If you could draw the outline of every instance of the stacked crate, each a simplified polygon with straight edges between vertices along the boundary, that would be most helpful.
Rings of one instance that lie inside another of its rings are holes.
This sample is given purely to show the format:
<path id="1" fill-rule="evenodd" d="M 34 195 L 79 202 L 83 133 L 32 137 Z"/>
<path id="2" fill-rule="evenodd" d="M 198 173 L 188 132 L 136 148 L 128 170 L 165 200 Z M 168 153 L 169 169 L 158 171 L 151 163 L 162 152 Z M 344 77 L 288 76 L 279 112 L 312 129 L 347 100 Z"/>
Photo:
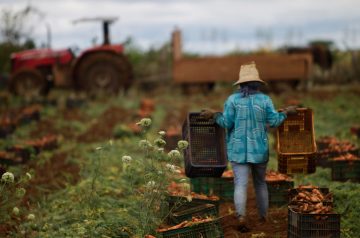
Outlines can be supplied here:
<path id="1" fill-rule="evenodd" d="M 318 188 L 310 186 L 306 186 L 290 190 L 289 195 L 288 220 L 288 238 L 302 238 L 306 237 L 323 238 L 327 237 L 336 238 L 340 238 L 340 215 L 336 213 L 332 212 L 333 203 L 332 194 L 330 194 L 328 188 Z M 317 189 L 316 193 L 320 193 L 322 196 L 322 200 L 310 200 L 306 197 L 310 194 L 315 194 L 313 189 Z M 306 204 L 308 208 L 310 206 L 318 210 L 303 210 L 300 208 Z M 317 209 L 326 209 L 326 211 L 322 210 Z M 306 192 L 307 196 L 304 192 Z"/>
<path id="2" fill-rule="evenodd" d="M 196 222 L 190 221 L 185 224 L 187 222 L 181 223 L 179 224 L 184 224 L 184 225 L 179 228 L 160 231 L 158 232 L 160 236 L 160 237 L 167 238 L 206 238 L 223 238 L 224 236 L 219 220 L 214 220 L 208 219 L 207 221 L 201 222 Z M 192 224 L 187 226 L 186 227 L 187 224 Z"/>
<path id="3" fill-rule="evenodd" d="M 228 201 L 232 201 L 234 196 L 234 178 L 232 177 L 208 178 L 210 177 L 202 177 L 198 178 L 191 178 L 190 183 L 191 181 L 191 191 L 208 195 L 214 195 L 219 197 L 222 202 Z"/>
<path id="4" fill-rule="evenodd" d="M 289 174 L 304 173 L 302 174 L 314 173 L 316 168 L 315 163 L 316 149 L 317 150 L 314 133 L 313 112 L 311 109 L 305 108 L 298 108 L 296 114 L 292 115 L 288 115 L 287 119 L 278 127 L 277 134 L 278 169 L 280 173 Z"/>
<path id="5" fill-rule="evenodd" d="M 360 182 L 360 157 L 357 156 L 349 153 L 348 154 L 342 155 L 332 159 L 331 164 L 331 176 L 333 181 L 347 181 L 349 180 L 355 182 Z"/>
<path id="6" fill-rule="evenodd" d="M 279 173 L 274 171 L 267 171 L 266 177 L 266 181 L 268 190 L 269 200 L 269 205 L 272 206 L 278 207 L 282 206 L 286 206 L 288 203 L 288 191 L 294 187 L 294 183 L 292 178 L 284 174 Z"/>
<path id="7" fill-rule="evenodd" d="M 214 119 L 207 119 L 201 116 L 200 113 L 193 112 L 188 114 L 182 129 L 182 138 L 190 143 L 188 147 L 184 152 L 185 172 L 187 177 L 191 178 L 191 184 L 198 182 L 211 180 L 213 181 L 222 175 L 227 165 L 225 138 L 225 133 L 224 129 L 218 126 Z M 168 225 L 175 225 L 173 230 L 172 227 L 158 231 L 162 237 L 178 237 L 187 238 L 198 237 L 219 238 L 224 237 L 221 225 L 218 218 L 219 212 L 219 198 L 213 200 L 214 196 L 207 197 L 200 194 L 206 193 L 202 190 L 210 187 L 205 185 L 205 188 L 201 186 L 194 190 L 197 194 L 193 192 L 187 196 L 180 194 L 172 194 L 168 197 L 169 211 Z"/>
<path id="8" fill-rule="evenodd" d="M 187 196 L 179 195 L 168 195 L 168 202 L 169 206 L 167 224 L 169 227 L 158 232 L 163 237 L 178 237 L 187 238 L 198 237 L 221 238 L 223 237 L 223 231 L 219 221 L 219 199 L 213 196 L 209 197 L 203 195 L 191 193 Z"/>
<path id="9" fill-rule="evenodd" d="M 332 160 L 339 157 L 343 156 L 352 155 L 359 155 L 359 148 L 354 144 L 348 141 L 343 141 L 339 140 L 335 137 L 331 136 L 323 136 L 325 137 L 321 137 L 317 140 L 318 152 L 317 161 L 316 165 L 322 167 L 327 167 L 331 168 L 332 166 Z"/>

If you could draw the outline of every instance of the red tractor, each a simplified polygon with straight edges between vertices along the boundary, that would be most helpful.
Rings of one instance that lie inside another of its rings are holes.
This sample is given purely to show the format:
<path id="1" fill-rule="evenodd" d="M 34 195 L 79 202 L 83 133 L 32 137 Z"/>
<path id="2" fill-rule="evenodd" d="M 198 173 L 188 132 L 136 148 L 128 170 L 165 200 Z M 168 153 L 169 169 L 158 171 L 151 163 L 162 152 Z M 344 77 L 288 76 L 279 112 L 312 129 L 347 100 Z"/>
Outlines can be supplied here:
<path id="1" fill-rule="evenodd" d="M 54 86 L 65 87 L 72 87 L 78 90 L 82 90 L 92 94 L 100 92 L 109 93 L 117 93 L 121 90 L 127 91 L 132 82 L 132 67 L 125 55 L 123 45 L 110 44 L 109 33 L 109 27 L 117 18 L 91 18 L 78 20 L 75 22 L 92 21 L 101 21 L 103 25 L 103 44 L 86 50 L 81 52 L 80 56 L 76 58 L 71 49 L 56 50 L 50 49 L 36 49 L 15 53 L 11 55 L 11 67 L 10 88 L 13 93 L 23 96 L 28 95 L 36 96 L 41 95 L 46 95 L 50 88 Z"/>

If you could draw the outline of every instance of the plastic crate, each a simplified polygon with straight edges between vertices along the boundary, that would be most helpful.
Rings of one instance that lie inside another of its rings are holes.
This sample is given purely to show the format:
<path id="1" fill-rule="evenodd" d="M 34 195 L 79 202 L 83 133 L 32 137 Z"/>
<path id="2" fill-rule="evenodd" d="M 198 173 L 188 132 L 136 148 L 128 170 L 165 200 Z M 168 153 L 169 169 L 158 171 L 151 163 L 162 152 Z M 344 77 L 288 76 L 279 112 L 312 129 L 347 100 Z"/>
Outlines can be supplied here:
<path id="1" fill-rule="evenodd" d="M 340 214 L 310 214 L 298 213 L 293 210 L 289 206 L 288 213 L 288 238 L 340 238 Z"/>
<path id="2" fill-rule="evenodd" d="M 316 157 L 316 166 L 326 168 L 331 168 L 331 162 L 330 157 L 328 153 L 324 153 L 320 151 L 316 154 L 315 159 Z"/>
<path id="3" fill-rule="evenodd" d="M 299 189 L 295 188 L 288 190 L 288 201 L 290 205 L 292 200 L 298 193 Z M 329 197 L 322 203 L 325 205 L 334 207 L 333 206 L 333 196 Z M 327 188 L 316 188 L 325 196 L 329 194 L 329 189 Z M 312 188 L 304 188 L 300 190 L 304 190 L 310 192 L 312 191 Z"/>
<path id="4" fill-rule="evenodd" d="M 316 160 L 315 158 L 316 154 L 290 155 L 284 155 L 278 154 L 278 170 L 280 173 L 289 174 L 296 174 L 300 173 L 303 174 L 307 174 L 314 173 L 316 170 Z"/>
<path id="5" fill-rule="evenodd" d="M 200 204 L 202 205 L 197 205 L 197 206 L 182 210 L 182 211 L 171 212 L 169 218 L 169 223 L 175 225 L 187 220 L 191 220 L 193 217 L 202 218 L 212 217 L 215 218 L 218 216 L 218 212 L 216 206 L 212 204 Z"/>
<path id="6" fill-rule="evenodd" d="M 345 181 L 349 180 L 355 182 L 360 182 L 360 160 L 348 161 L 347 160 L 341 161 L 336 161 L 334 160 L 330 163 L 332 164 L 331 175 L 333 181 Z"/>
<path id="7" fill-rule="evenodd" d="M 221 176 L 227 165 L 226 147 L 225 140 L 225 130 L 216 124 L 214 119 L 206 119 L 199 115 L 201 114 L 193 112 L 189 113 L 183 125 L 182 133 L 183 139 L 189 142 L 188 148 L 184 151 L 185 163 L 185 172 L 188 177 L 221 177 Z"/>
<path id="8" fill-rule="evenodd" d="M 190 179 L 191 187 L 191 191 L 208 195 L 215 195 L 219 197 L 221 201 L 232 201 L 234 197 L 234 178 L 230 177 L 211 178 L 205 177 L 201 177 L 203 178 L 192 178 Z"/>
<path id="9" fill-rule="evenodd" d="M 169 209 L 170 209 L 175 212 L 176 211 L 181 211 L 201 205 L 207 204 L 211 204 L 215 206 L 217 213 L 219 212 L 219 207 L 220 201 L 218 200 L 206 199 L 192 198 L 191 202 L 190 200 L 189 202 L 186 197 L 182 196 L 177 196 L 171 195 L 166 199 L 168 199 Z"/>
<path id="10" fill-rule="evenodd" d="M 267 185 L 269 197 L 269 205 L 272 206 L 283 206 L 288 204 L 288 190 L 293 188 L 294 186 L 294 182 L 292 181 L 273 181 L 271 182 L 267 182 Z"/>
<path id="11" fill-rule="evenodd" d="M 278 127 L 276 141 L 279 164 L 279 172 L 288 174 L 301 173 L 309 173 L 314 172 L 315 166 L 309 158 L 314 158 L 317 150 L 314 131 L 313 114 L 312 110 L 307 108 L 298 108 L 296 114 L 292 115 L 288 115 L 287 119 Z"/>
<path id="12" fill-rule="evenodd" d="M 163 238 L 223 238 L 224 236 L 222 228 L 218 220 L 212 220 L 214 221 L 205 222 L 193 225 L 194 226 L 185 227 L 177 229 L 167 231 L 160 233 Z"/>

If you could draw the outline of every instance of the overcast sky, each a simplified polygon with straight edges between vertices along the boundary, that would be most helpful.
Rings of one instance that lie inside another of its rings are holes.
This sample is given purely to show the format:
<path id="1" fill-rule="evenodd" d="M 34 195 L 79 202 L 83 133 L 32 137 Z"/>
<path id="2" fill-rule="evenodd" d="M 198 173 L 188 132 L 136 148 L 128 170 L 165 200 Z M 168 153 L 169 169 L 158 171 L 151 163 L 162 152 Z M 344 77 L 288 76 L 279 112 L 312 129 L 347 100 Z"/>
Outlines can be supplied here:
<path id="1" fill-rule="evenodd" d="M 118 21 L 111 26 L 111 37 L 113 42 L 122 42 L 129 36 L 133 37 L 138 45 L 144 48 L 151 46 L 159 46 L 170 38 L 171 32 L 176 25 L 182 30 L 185 50 L 200 53 L 223 53 L 234 49 L 245 50 L 253 49 L 261 45 L 269 45 L 275 47 L 286 44 L 299 45 L 305 45 L 309 40 L 318 39 L 333 40 L 337 46 L 343 48 L 346 44 L 350 47 L 360 47 L 360 0 L 182 0 L 74 0 L 0 0 L 0 9 L 7 8 L 15 10 L 22 8 L 29 2 L 47 15 L 42 20 L 32 19 L 38 24 L 32 34 L 38 45 L 46 40 L 46 22 L 51 26 L 53 39 L 52 44 L 53 48 L 59 48 L 77 45 L 81 48 L 89 47 L 96 36 L 98 44 L 102 41 L 100 24 L 94 23 L 72 24 L 72 20 L 82 17 L 111 16 L 119 17 Z"/>

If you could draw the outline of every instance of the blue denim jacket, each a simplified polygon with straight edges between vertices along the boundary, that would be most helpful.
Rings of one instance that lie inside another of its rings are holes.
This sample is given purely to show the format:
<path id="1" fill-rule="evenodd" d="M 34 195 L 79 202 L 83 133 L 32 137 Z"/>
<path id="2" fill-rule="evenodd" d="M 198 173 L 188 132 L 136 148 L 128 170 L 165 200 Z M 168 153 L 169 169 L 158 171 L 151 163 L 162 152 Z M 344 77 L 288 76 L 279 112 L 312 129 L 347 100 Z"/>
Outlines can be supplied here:
<path id="1" fill-rule="evenodd" d="M 273 103 L 270 97 L 261 93 L 252 94 L 247 97 L 243 97 L 241 93 L 237 92 L 229 96 L 225 103 L 223 113 L 215 113 L 215 119 L 217 124 L 226 129 L 227 133 L 226 139 L 228 160 L 239 163 L 263 163 L 268 161 L 269 157 L 269 149 L 267 133 L 267 125 L 274 127 L 278 127 L 286 118 L 286 114 L 275 110 Z"/>

